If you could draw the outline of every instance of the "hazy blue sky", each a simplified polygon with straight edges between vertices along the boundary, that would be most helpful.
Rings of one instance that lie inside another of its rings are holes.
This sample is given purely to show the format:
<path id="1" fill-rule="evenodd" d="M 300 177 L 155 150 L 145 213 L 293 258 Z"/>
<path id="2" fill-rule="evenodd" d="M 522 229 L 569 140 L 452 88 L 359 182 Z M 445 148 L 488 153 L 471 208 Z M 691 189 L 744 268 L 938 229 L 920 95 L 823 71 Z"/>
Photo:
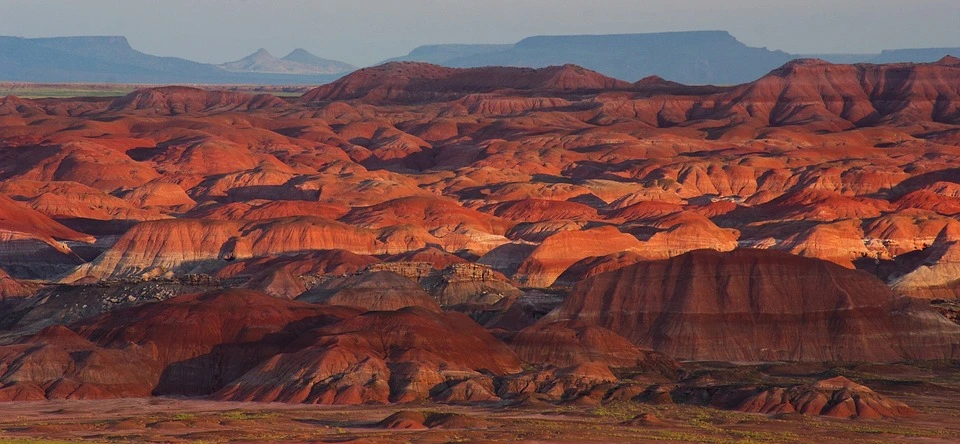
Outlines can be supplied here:
<path id="1" fill-rule="evenodd" d="M 0 34 L 31 37 L 74 35 L 125 35 L 135 48 L 151 54 L 177 56 L 204 62 L 234 61 L 263 46 L 279 57 L 300 46 L 318 55 L 363 66 L 406 53 L 417 45 L 437 43 L 511 43 L 530 35 L 629 33 L 714 29 L 727 30 L 746 44 L 797 53 L 836 52 L 874 52 L 886 48 L 960 46 L 960 0 L 797 0 L 786 2 L 774 0 L 682 0 L 660 1 L 594 0 L 589 1 L 527 0 L 462 1 L 458 0 L 407 0 L 385 1 L 363 0 L 318 1 L 284 0 L 148 0 L 0 0 Z"/>

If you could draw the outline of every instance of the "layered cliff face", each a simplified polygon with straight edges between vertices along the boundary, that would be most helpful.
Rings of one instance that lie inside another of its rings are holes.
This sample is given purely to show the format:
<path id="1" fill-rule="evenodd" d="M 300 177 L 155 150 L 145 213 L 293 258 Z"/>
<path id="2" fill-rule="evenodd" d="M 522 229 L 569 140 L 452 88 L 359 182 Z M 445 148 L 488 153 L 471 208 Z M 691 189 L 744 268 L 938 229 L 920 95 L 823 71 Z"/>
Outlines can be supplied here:
<path id="1" fill-rule="evenodd" d="M 921 305 L 899 298 L 880 281 L 862 272 L 848 270 L 827 262 L 760 250 L 738 250 L 731 253 L 696 251 L 667 260 L 639 263 L 586 279 L 577 285 L 569 296 L 544 322 L 569 319 L 611 329 L 636 343 L 681 359 L 740 361 L 774 360 L 825 361 L 896 361 L 906 359 L 949 359 L 957 357 L 960 328 Z"/>

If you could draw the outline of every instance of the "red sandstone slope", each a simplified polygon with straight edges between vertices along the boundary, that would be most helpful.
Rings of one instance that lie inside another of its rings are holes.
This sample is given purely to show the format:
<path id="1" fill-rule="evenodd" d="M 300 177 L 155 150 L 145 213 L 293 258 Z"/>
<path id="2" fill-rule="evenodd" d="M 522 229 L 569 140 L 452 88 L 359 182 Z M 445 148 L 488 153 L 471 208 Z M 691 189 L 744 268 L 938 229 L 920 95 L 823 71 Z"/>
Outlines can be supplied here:
<path id="1" fill-rule="evenodd" d="M 49 278 L 83 262 L 67 242 L 94 243 L 94 237 L 73 230 L 55 221 L 43 214 L 0 194 L 0 267 L 19 277 L 38 277 Z"/>
<path id="2" fill-rule="evenodd" d="M 465 316 L 410 308 L 395 312 L 373 312 L 362 314 L 354 309 L 288 301 L 245 290 L 230 290 L 183 297 L 114 312 L 69 327 L 50 327 L 16 344 L 0 346 L 0 363 L 9 370 L 0 379 L 0 400 L 95 399 L 161 394 L 199 396 L 220 390 L 215 396 L 222 399 L 353 404 L 388 401 L 392 396 L 426 399 L 430 388 L 446 379 L 440 374 L 452 372 L 461 376 L 481 370 L 501 375 L 521 370 L 516 355 Z M 305 373 L 318 379 L 305 387 L 289 383 Z M 374 370 L 382 378 L 375 385 L 360 369 Z"/>
<path id="3" fill-rule="evenodd" d="M 30 296 L 33 292 L 28 288 L 1 269 L 0 270 L 0 298 L 4 299 L 11 298 L 16 298 Z"/>
<path id="4" fill-rule="evenodd" d="M 773 71 L 761 79 L 720 95 L 717 100 L 717 110 L 724 109 L 754 119 L 762 119 L 771 126 L 795 124 L 815 125 L 822 128 L 835 129 L 854 126 L 875 125 L 881 123 L 901 124 L 925 121 L 951 123 L 960 123 L 960 64 L 953 58 L 946 58 L 934 64 L 848 65 L 836 65 L 813 59 L 795 60 Z"/>
<path id="5" fill-rule="evenodd" d="M 821 380 L 811 384 L 786 387 L 758 387 L 754 386 L 734 387 L 710 387 L 706 390 L 691 389 L 679 397 L 692 396 L 700 397 L 699 402 L 707 401 L 710 406 L 738 410 L 751 413 L 816 415 L 848 419 L 872 419 L 906 417 L 916 415 L 916 411 L 903 403 L 877 393 L 865 386 L 857 384 L 842 376 Z"/>
<path id="6" fill-rule="evenodd" d="M 613 367 L 645 367 L 662 371 L 676 368 L 674 363 L 668 358 L 659 353 L 642 349 L 631 343 L 626 339 L 602 327 L 589 325 L 576 321 L 568 322 L 543 323 L 532 326 L 518 332 L 510 338 L 508 342 L 520 358 L 529 363 L 543 363 L 567 367 L 589 362 L 597 362 Z"/>
<path id="7" fill-rule="evenodd" d="M 145 110 L 158 115 L 176 115 L 188 113 L 233 111 L 237 110 L 244 111 L 283 108 L 287 103 L 280 98 L 266 94 L 253 95 L 224 91 L 211 91 L 188 87 L 174 86 L 137 90 L 123 97 L 111 102 L 108 109 L 113 112 L 125 112 Z"/>
<path id="8" fill-rule="evenodd" d="M 882 282 L 862 272 L 848 270 L 830 263 L 762 250 L 738 250 L 731 253 L 696 251 L 668 260 L 640 263 L 589 278 L 578 284 L 563 304 L 543 321 L 570 319 L 608 328 L 639 344 L 681 359 L 743 361 L 766 360 L 786 360 L 895 361 L 905 359 L 934 359 L 955 358 L 960 351 L 960 327 L 922 307 L 916 307 L 896 297 Z"/>
<path id="9" fill-rule="evenodd" d="M 930 64 L 832 65 L 816 61 L 795 61 L 750 84 L 727 88 L 688 88 L 653 78 L 625 86 L 571 66 L 531 70 L 511 68 L 449 69 L 420 64 L 391 64 L 362 71 L 316 90 L 365 96 L 352 102 L 296 101 L 176 87 L 141 90 L 108 106 L 108 101 L 7 99 L 0 118 L 0 192 L 73 230 L 100 240 L 65 254 L 37 240 L 6 242 L 4 267 L 16 277 L 103 279 L 206 273 L 250 279 L 249 285 L 288 297 L 300 293 L 322 268 L 295 266 L 253 270 L 283 256 L 304 258 L 334 248 L 395 263 L 423 249 L 493 265 L 522 286 L 547 286 L 582 259 L 605 256 L 609 259 L 579 264 L 565 278 L 566 283 L 630 262 L 629 255 L 658 260 L 699 248 L 726 250 L 741 246 L 780 250 L 869 270 L 892 281 L 916 269 L 908 287 L 911 295 L 952 295 L 958 279 L 949 255 L 930 255 L 937 281 L 931 286 L 916 262 L 899 259 L 930 246 L 946 223 L 956 218 L 960 193 L 957 176 L 956 73 L 960 65 L 949 59 Z M 237 263 L 253 267 L 240 274 Z"/>
<path id="10" fill-rule="evenodd" d="M 296 402 L 327 404 L 349 404 L 399 402 L 428 399 L 431 386 L 446 380 L 444 373 L 459 373 L 462 377 L 481 371 L 499 375 L 520 371 L 520 361 L 502 344 L 464 315 L 436 313 L 417 307 L 391 312 L 370 312 L 335 325 L 305 333 L 294 345 L 296 352 L 278 355 L 258 366 L 214 395 L 215 399 Z"/>
<path id="11" fill-rule="evenodd" d="M 554 66 L 539 69 L 500 67 L 457 69 L 416 62 L 393 62 L 356 71 L 331 84 L 314 89 L 304 95 L 302 99 L 307 102 L 361 99 L 369 101 L 412 102 L 459 97 L 471 93 L 490 92 L 503 89 L 545 91 L 565 91 L 619 89 L 626 89 L 630 87 L 629 83 L 610 78 L 574 65 Z"/>
<path id="12" fill-rule="evenodd" d="M 333 305 L 341 305 L 355 307 L 367 310 L 396 310 L 406 307 L 414 306 L 436 311 L 440 311 L 440 306 L 416 282 L 388 271 L 380 271 L 356 275 L 344 278 L 331 280 L 311 289 L 297 298 L 299 301 Z"/>
<path id="13" fill-rule="evenodd" d="M 55 239 L 62 240 L 92 242 L 92 237 L 70 229 L 42 214 L 10 199 L 0 194 L 0 230 L 9 233 L 17 233 L 22 235 L 35 237 L 42 240 L 51 242 Z"/>
<path id="14" fill-rule="evenodd" d="M 219 387 L 222 381 L 235 378 L 260 361 L 278 352 L 280 347 L 298 334 L 296 329 L 284 332 L 288 325 L 307 318 L 333 320 L 353 315 L 357 312 L 344 308 L 325 308 L 280 300 L 250 291 L 231 290 L 202 295 L 193 295 L 106 314 L 70 327 L 50 327 L 18 344 L 0 347 L 0 360 L 16 369 L 3 375 L 0 397 L 13 400 L 44 399 L 106 398 L 126 396 L 148 396 L 153 393 L 184 394 L 195 395 L 207 393 Z M 50 368 L 50 372 L 35 372 L 34 368 Z"/>

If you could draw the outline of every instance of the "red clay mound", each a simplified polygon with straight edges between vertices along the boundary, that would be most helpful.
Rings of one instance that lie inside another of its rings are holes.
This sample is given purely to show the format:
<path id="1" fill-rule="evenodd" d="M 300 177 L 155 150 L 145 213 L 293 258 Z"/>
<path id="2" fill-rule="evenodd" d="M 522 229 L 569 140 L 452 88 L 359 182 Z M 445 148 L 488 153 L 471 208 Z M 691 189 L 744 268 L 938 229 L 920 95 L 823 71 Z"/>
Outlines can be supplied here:
<path id="1" fill-rule="evenodd" d="M 556 201 L 540 199 L 525 199 L 516 201 L 499 203 L 483 207 L 481 211 L 489 212 L 499 217 L 519 222 L 536 222 L 569 219 L 588 221 L 598 218 L 596 209 L 586 205 L 574 202 L 564 201 Z"/>
<path id="2" fill-rule="evenodd" d="M 328 85 L 319 87 L 305 94 L 302 98 L 306 102 L 362 99 L 367 101 L 384 102 L 416 102 L 430 100 L 448 100 L 468 94 L 490 92 L 503 89 L 549 91 L 568 91 L 614 89 L 630 89 L 629 84 L 574 65 L 554 66 L 537 69 L 526 68 L 494 67 L 460 69 L 415 62 L 393 62 L 356 71 Z"/>
<path id="3" fill-rule="evenodd" d="M 894 124 L 921 121 L 958 122 L 957 107 L 960 103 L 960 68 L 948 63 L 872 65 L 836 65 L 813 59 L 791 61 L 758 80 L 722 95 L 718 102 L 722 104 L 726 103 L 739 113 L 749 107 L 751 116 L 763 119 L 772 126 L 795 124 L 816 125 L 822 128 L 840 128 L 889 122 Z M 938 97 L 936 106 L 926 97 Z"/>
<path id="4" fill-rule="evenodd" d="M 642 247 L 642 243 L 634 237 L 609 226 L 604 226 L 582 231 L 563 231 L 549 237 L 533 250 L 530 254 L 521 264 L 513 278 L 528 286 L 546 287 L 550 285 L 565 271 L 576 262 L 587 257 L 605 255 L 625 251 L 638 250 Z"/>
<path id="5" fill-rule="evenodd" d="M 359 274 L 326 282 L 306 292 L 299 297 L 299 301 L 333 305 L 342 305 L 360 308 L 366 310 L 396 310 L 401 308 L 414 306 L 431 310 L 440 311 L 440 307 L 434 299 L 422 288 L 415 281 L 388 271 L 373 271 Z"/>
<path id="6" fill-rule="evenodd" d="M 704 250 L 691 252 L 669 260 L 643 262 L 589 278 L 578 284 L 561 306 L 541 322 L 569 319 L 606 327 L 641 345 L 680 359 L 741 361 L 782 360 L 895 361 L 905 359 L 948 359 L 957 356 L 960 328 L 926 308 L 899 300 L 882 282 L 863 272 L 849 270 L 827 262 L 763 250 L 737 250 L 728 254 Z"/>
<path id="7" fill-rule="evenodd" d="M 613 367 L 642 367 L 661 374 L 672 373 L 678 369 L 677 364 L 667 357 L 660 353 L 639 348 L 628 340 L 605 328 L 589 325 L 576 321 L 561 321 L 561 322 L 537 324 L 522 330 L 511 337 L 508 342 L 521 359 L 529 363 L 550 364 L 562 367 L 567 367 L 587 362 L 598 362 Z"/>
<path id="8" fill-rule="evenodd" d="M 479 373 L 501 375 L 518 372 L 522 365 L 510 349 L 465 316 L 410 307 L 397 311 L 360 314 L 359 310 L 289 301 L 246 290 L 231 290 L 184 296 L 162 302 L 114 311 L 70 327 L 52 326 L 15 344 L 0 347 L 0 365 L 9 369 L 0 379 L 0 399 L 13 400 L 49 399 L 94 399 L 157 395 L 203 396 L 218 390 L 217 399 L 355 404 L 402 399 L 428 399 L 433 387 L 452 377 L 485 377 Z"/>
<path id="9" fill-rule="evenodd" d="M 34 293 L 30 289 L 7 274 L 4 270 L 0 269 L 0 295 L 3 299 L 10 298 L 18 298 L 32 295 Z"/>
<path id="10" fill-rule="evenodd" d="M 40 240 L 52 242 L 52 239 L 88 242 L 93 242 L 93 237 L 73 230 L 64 226 L 48 217 L 5 196 L 0 195 L 0 231 L 20 234 L 26 236 L 35 237 Z"/>
<path id="11" fill-rule="evenodd" d="M 446 371 L 468 376 L 481 370 L 499 375 L 520 371 L 520 362 L 509 349 L 464 315 L 432 312 L 415 306 L 392 312 L 370 312 L 330 327 L 307 332 L 293 345 L 298 351 L 281 354 L 267 360 L 214 395 L 215 399 L 269 401 L 329 404 L 357 404 L 426 399 L 431 396 L 431 388 L 447 379 L 440 375 Z"/>
<path id="12" fill-rule="evenodd" d="M 429 263 L 433 268 L 440 269 L 456 264 L 461 264 L 470 263 L 467 260 L 434 247 L 428 247 L 423 249 L 392 255 L 386 258 L 386 262 L 404 262 Z"/>
<path id="13" fill-rule="evenodd" d="M 18 368 L 3 375 L 1 390 L 19 394 L 31 386 L 30 392 L 50 399 L 107 398 L 160 394 L 201 395 L 211 392 L 275 353 L 304 330 L 295 323 L 308 319 L 315 326 L 356 315 L 356 310 L 339 307 L 323 307 L 281 300 L 247 290 L 228 290 L 199 295 L 183 296 L 166 301 L 112 312 L 70 327 L 51 327 L 17 344 L 0 347 L 0 359 L 6 365 Z"/>
<path id="14" fill-rule="evenodd" d="M 825 416 L 849 419 L 872 419 L 906 417 L 916 415 L 915 411 L 907 405 L 879 394 L 864 386 L 840 376 L 810 384 L 790 387 L 752 388 L 722 390 L 710 400 L 712 406 L 733 409 L 751 413 L 779 414 L 790 413 Z"/>
<path id="15" fill-rule="evenodd" d="M 643 256 L 634 252 L 626 251 L 603 256 L 589 257 L 576 262 L 572 265 L 558 277 L 554 284 L 560 286 L 571 286 L 587 278 L 603 273 L 611 271 L 643 261 L 648 259 Z"/>
<path id="16" fill-rule="evenodd" d="M 174 115 L 203 112 L 244 111 L 263 109 L 280 108 L 286 106 L 286 102 L 279 98 L 268 94 L 252 95 L 240 93 L 223 91 L 211 91 L 188 87 L 176 86 L 170 86 L 137 90 L 121 98 L 115 99 L 109 106 L 109 110 L 115 112 L 124 112 L 146 110 L 156 114 L 165 115 Z"/>
<path id="17" fill-rule="evenodd" d="M 0 262 L 5 270 L 19 277 L 49 277 L 63 272 L 83 261 L 65 241 L 92 243 L 95 238 L 73 230 L 53 220 L 47 216 L 5 196 L 0 195 Z"/>

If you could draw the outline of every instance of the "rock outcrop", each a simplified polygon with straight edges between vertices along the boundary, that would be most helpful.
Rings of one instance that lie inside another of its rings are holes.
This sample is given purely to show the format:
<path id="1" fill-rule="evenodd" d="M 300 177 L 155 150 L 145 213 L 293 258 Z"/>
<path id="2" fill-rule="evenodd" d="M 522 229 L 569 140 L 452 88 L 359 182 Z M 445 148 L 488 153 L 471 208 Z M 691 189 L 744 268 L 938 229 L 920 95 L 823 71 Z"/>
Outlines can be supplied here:
<path id="1" fill-rule="evenodd" d="M 5 369 L 0 381 L 0 400 L 95 399 L 159 394 L 197 396 L 212 394 L 217 399 L 354 404 L 430 398 L 435 385 L 482 374 L 505 375 L 521 371 L 521 363 L 510 349 L 465 316 L 410 307 L 395 311 L 362 312 L 351 308 L 316 305 L 279 299 L 243 289 L 177 297 L 166 301 L 118 310 L 68 326 L 51 326 L 16 343 L 0 347 L 0 367 Z"/>
<path id="2" fill-rule="evenodd" d="M 838 376 L 811 384 L 786 387 L 720 387 L 692 389 L 678 395 L 682 397 L 696 393 L 707 394 L 710 406 L 752 413 L 779 414 L 795 413 L 805 415 L 824 416 L 848 419 L 873 419 L 907 417 L 917 415 L 916 411 L 905 404 L 879 394 L 865 386 L 857 384 L 842 376 Z"/>
<path id="3" fill-rule="evenodd" d="M 375 271 L 332 280 L 319 285 L 300 295 L 296 300 L 331 305 L 341 305 L 355 307 L 370 311 L 396 310 L 406 307 L 420 307 L 430 310 L 439 311 L 441 306 L 414 281 L 388 271 Z"/>

